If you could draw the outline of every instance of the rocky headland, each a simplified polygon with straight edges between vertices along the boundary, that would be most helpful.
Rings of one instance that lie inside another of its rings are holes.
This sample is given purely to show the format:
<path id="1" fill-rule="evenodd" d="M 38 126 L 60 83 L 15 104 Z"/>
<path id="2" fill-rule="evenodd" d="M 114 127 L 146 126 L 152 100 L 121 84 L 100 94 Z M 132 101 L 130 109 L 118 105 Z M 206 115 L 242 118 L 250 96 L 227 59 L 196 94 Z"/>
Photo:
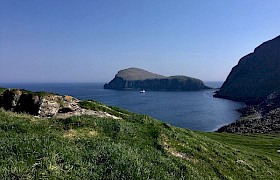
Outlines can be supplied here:
<path id="1" fill-rule="evenodd" d="M 245 102 L 248 106 L 238 111 L 241 113 L 241 118 L 235 122 L 219 129 L 218 132 L 227 132 L 234 133 L 232 132 L 245 133 L 280 133 L 280 36 L 263 43 L 255 49 L 253 53 L 247 55 L 239 60 L 238 65 L 234 67 L 227 78 L 227 79 L 215 96 L 216 97 Z"/>
<path id="2" fill-rule="evenodd" d="M 246 107 L 242 109 L 238 110 L 241 114 L 241 115 L 240 119 L 233 123 L 218 129 L 218 132 L 241 133 L 280 133 L 280 91 L 278 91 L 271 94 L 262 102 L 258 104 L 254 105 L 249 105 Z"/>
<path id="3" fill-rule="evenodd" d="M 209 89 L 209 87 L 205 86 L 203 82 L 201 80 L 185 76 L 172 76 L 168 77 L 156 74 L 137 68 L 129 68 L 120 71 L 116 74 L 114 79 L 110 82 L 104 85 L 105 90 L 106 89 L 134 89 L 141 90 L 139 89 L 152 90 L 172 90 L 193 91 L 207 89 Z"/>
<path id="4" fill-rule="evenodd" d="M 217 93 L 216 97 L 224 98 L 238 101 L 242 101 L 250 104 L 254 104 L 262 102 L 266 97 L 272 93 L 280 88 L 280 36 L 266 42 L 255 48 L 254 52 L 247 55 L 240 59 L 237 65 L 232 69 L 225 82 Z"/>

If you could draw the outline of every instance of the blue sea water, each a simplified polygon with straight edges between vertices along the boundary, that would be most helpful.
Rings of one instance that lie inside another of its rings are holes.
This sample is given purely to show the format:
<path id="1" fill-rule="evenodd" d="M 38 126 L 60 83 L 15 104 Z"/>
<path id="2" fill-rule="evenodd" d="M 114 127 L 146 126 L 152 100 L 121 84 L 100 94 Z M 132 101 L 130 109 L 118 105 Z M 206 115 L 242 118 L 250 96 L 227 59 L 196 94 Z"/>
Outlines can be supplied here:
<path id="1" fill-rule="evenodd" d="M 103 89 L 103 84 L 99 83 L 35 83 L 37 84 L 19 83 L 14 84 L 8 83 L 1 83 L 0 87 L 13 88 L 19 88 L 34 91 L 45 91 L 52 92 L 64 95 L 70 95 L 83 100 L 92 99 L 103 103 L 109 105 L 120 107 L 136 113 L 146 114 L 160 120 L 176 126 L 193 130 L 208 131 L 213 131 L 224 125 L 234 122 L 239 116 L 236 110 L 244 106 L 245 104 L 228 100 L 216 98 L 213 98 L 213 94 L 215 90 L 207 90 L 191 92 L 181 91 L 148 91 L 145 93 L 139 93 L 139 91 L 129 90 L 111 90 Z M 223 82 L 208 82 L 207 85 L 216 88 L 221 86 Z"/>

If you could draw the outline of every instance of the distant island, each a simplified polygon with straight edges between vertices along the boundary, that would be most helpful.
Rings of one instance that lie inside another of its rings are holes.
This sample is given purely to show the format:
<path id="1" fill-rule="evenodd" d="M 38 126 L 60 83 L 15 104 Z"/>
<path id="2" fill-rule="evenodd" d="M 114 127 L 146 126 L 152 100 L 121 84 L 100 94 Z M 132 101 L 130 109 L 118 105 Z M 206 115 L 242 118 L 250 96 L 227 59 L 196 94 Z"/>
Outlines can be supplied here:
<path id="1" fill-rule="evenodd" d="M 210 89 L 209 87 L 205 86 L 205 84 L 201 80 L 185 76 L 172 76 L 168 77 L 161 75 L 156 74 L 137 68 L 129 68 L 120 71 L 116 74 L 114 79 L 108 83 L 104 85 L 105 90 L 106 89 L 120 89 L 118 90 L 127 89 L 135 89 L 139 90 L 143 89 L 148 90 L 173 90 L 190 91 L 194 91 L 206 89 Z"/>

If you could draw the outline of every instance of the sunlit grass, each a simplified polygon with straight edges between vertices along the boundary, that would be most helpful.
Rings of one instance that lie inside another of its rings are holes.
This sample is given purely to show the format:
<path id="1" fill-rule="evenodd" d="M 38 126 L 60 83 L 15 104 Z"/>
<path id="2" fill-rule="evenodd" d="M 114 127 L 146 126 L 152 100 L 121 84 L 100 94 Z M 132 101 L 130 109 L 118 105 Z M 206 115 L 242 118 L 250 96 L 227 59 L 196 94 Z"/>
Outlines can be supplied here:
<path id="1" fill-rule="evenodd" d="M 277 151 L 280 147 L 280 135 L 250 135 L 228 134 L 193 132 L 186 129 L 177 128 L 144 115 L 135 114 L 118 108 L 106 107 L 107 112 L 120 116 L 123 120 L 117 120 L 110 118 L 100 118 L 92 116 L 71 117 L 66 119 L 42 119 L 23 114 L 15 114 L 11 112 L 0 111 L 0 178 L 5 179 L 33 179 L 45 178 L 62 179 L 181 179 L 276 179 L 280 177 L 280 157 Z M 99 108 L 105 106 L 99 103 L 95 104 L 87 103 L 85 107 L 92 108 Z"/>

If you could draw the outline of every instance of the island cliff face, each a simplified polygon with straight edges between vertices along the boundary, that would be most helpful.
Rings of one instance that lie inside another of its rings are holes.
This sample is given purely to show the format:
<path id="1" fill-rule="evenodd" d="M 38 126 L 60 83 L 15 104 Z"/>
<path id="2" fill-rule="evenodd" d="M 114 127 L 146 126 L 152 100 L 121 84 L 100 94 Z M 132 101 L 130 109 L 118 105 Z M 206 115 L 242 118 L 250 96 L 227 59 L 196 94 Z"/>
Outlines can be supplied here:
<path id="1" fill-rule="evenodd" d="M 113 80 L 107 84 L 103 85 L 105 89 L 135 89 L 158 90 L 172 90 L 193 91 L 205 89 L 209 89 L 209 87 L 205 86 L 203 82 L 201 80 L 189 77 L 183 76 L 175 76 L 167 77 L 149 72 L 141 69 L 135 68 L 127 68 L 129 69 L 125 69 L 118 72 Z"/>
<path id="2" fill-rule="evenodd" d="M 240 60 L 237 66 L 234 67 L 227 78 L 227 79 L 215 96 L 218 97 L 234 100 L 241 101 L 248 103 L 258 103 L 262 101 L 270 94 L 279 89 L 280 85 L 280 36 L 277 37 L 262 44 L 255 49 L 253 53 L 249 54 L 242 58 Z"/>

